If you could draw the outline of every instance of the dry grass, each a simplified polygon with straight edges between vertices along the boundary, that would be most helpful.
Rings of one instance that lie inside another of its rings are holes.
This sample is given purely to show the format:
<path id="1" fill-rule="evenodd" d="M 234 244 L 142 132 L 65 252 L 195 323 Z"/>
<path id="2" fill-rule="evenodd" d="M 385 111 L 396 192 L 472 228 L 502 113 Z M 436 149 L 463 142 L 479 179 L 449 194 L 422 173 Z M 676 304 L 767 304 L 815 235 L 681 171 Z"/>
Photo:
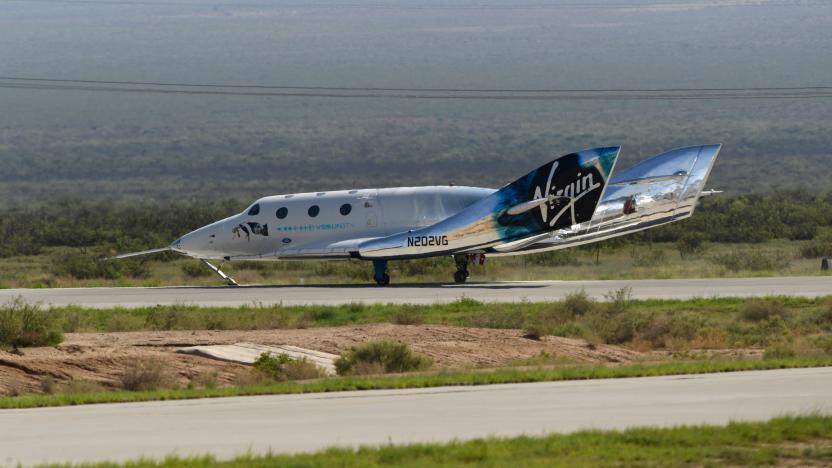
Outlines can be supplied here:
<path id="1" fill-rule="evenodd" d="M 161 388 L 167 388 L 172 386 L 172 379 L 167 373 L 163 362 L 156 359 L 145 359 L 136 361 L 131 365 L 125 369 L 124 373 L 121 378 L 121 385 L 125 390 L 138 391 L 155 390 Z"/>

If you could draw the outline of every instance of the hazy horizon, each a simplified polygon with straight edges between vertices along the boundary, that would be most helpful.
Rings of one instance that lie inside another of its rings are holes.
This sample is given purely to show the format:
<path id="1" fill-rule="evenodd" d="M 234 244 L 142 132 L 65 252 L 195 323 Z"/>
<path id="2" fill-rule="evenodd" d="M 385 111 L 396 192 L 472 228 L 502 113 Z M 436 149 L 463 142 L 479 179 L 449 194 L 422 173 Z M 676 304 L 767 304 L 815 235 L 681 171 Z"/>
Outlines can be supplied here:
<path id="1" fill-rule="evenodd" d="M 832 99 L 782 100 L 501 102 L 166 95 L 0 88 L 0 192 L 8 205 L 21 203 L 30 197 L 54 198 L 67 196 L 153 200 L 194 196 L 243 198 L 291 191 L 454 182 L 490 186 L 504 184 L 553 156 L 587 147 L 621 143 L 625 164 L 672 147 L 702 143 L 725 144 L 712 179 L 715 186 L 738 192 L 798 188 L 823 191 L 832 182 L 829 121 Z M 832 4 L 809 1 L 719 1 L 707 2 L 625 1 L 577 5 L 566 2 L 275 2 L 0 0 L 0 76 L 109 80 L 333 86 L 497 88 L 686 88 L 832 86 Z"/>

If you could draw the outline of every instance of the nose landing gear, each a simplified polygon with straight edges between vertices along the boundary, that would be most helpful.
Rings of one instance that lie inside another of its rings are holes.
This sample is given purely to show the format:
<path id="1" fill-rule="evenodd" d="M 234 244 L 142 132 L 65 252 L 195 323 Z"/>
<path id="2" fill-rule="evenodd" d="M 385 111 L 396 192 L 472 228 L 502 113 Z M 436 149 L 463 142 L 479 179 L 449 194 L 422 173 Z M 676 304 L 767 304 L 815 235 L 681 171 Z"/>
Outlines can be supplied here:
<path id="1" fill-rule="evenodd" d="M 374 279 L 378 286 L 388 286 L 390 282 L 390 278 L 387 272 L 387 260 L 373 260 L 374 275 Z"/>
<path id="2" fill-rule="evenodd" d="M 230 286 L 238 286 L 238 283 L 231 277 L 225 274 L 221 269 L 224 263 L 225 262 L 221 263 L 219 267 L 215 266 L 206 260 L 201 258 L 201 261 L 207 266 Z"/>

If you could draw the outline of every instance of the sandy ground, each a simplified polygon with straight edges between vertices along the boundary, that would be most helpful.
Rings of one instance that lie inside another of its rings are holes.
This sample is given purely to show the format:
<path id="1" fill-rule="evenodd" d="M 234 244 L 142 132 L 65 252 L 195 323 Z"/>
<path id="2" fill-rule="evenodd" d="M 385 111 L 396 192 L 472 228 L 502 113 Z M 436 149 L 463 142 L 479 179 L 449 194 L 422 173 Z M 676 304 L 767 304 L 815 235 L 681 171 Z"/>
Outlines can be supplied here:
<path id="1" fill-rule="evenodd" d="M 187 346 L 244 342 L 264 344 L 285 344 L 337 354 L 366 341 L 376 339 L 398 340 L 409 344 L 412 348 L 433 358 L 438 369 L 485 368 L 502 366 L 545 353 L 578 362 L 593 363 L 622 363 L 641 358 L 643 354 L 623 348 L 605 345 L 591 346 L 582 340 L 554 337 L 546 337 L 539 341 L 522 338 L 522 331 L 438 326 L 381 324 L 377 325 L 285 330 L 231 331 L 188 331 L 67 334 L 64 343 L 55 348 L 29 348 L 21 350 L 19 354 L 0 352 L 0 395 L 42 392 L 42 380 L 48 376 L 60 386 L 73 381 L 93 382 L 105 388 L 119 388 L 125 369 L 144 359 L 157 359 L 163 362 L 167 373 L 181 385 L 186 385 L 190 380 L 215 373 L 219 385 L 232 385 L 248 370 L 247 366 L 176 353 L 178 348 Z"/>

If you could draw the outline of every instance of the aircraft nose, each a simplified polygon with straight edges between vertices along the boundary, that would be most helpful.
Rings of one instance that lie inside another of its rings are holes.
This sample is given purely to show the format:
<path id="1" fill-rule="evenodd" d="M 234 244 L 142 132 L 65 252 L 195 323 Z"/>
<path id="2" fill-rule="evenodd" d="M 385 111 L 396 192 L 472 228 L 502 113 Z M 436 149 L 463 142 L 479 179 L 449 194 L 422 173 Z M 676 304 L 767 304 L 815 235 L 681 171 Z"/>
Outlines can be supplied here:
<path id="1" fill-rule="evenodd" d="M 216 237 L 213 226 L 206 226 L 188 233 L 177 240 L 170 246 L 174 250 L 195 257 L 204 257 L 210 255 L 214 250 L 213 245 Z"/>

